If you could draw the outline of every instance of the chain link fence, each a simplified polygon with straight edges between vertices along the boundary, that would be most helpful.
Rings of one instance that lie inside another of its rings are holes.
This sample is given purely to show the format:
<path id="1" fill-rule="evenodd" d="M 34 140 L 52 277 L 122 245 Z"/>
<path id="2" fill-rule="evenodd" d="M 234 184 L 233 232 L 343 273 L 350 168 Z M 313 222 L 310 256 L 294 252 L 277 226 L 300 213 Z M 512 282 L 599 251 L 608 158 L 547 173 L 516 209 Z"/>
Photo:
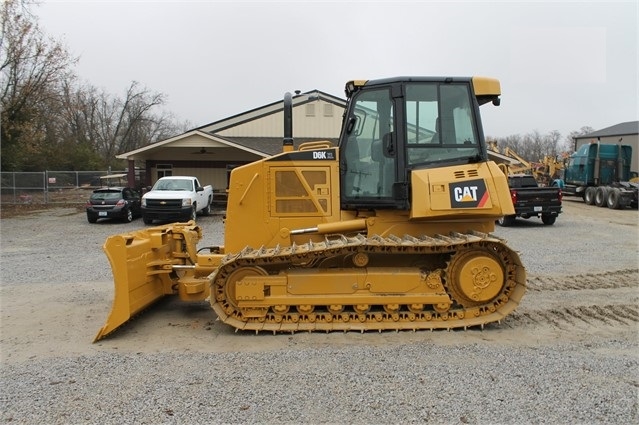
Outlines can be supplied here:
<path id="1" fill-rule="evenodd" d="M 44 171 L 40 172 L 0 172 L 1 188 L 1 202 L 8 204 L 31 204 L 70 203 L 86 202 L 92 190 L 99 187 L 108 186 L 127 186 L 127 176 L 125 171 Z M 140 175 L 140 171 L 136 169 L 136 178 Z"/>

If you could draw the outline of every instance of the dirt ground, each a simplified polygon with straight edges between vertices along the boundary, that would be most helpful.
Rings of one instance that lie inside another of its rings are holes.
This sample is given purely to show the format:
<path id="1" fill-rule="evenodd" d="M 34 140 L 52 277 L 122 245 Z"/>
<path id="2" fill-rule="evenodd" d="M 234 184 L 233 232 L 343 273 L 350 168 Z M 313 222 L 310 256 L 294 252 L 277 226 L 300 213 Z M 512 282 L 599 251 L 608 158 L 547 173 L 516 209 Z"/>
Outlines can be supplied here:
<path id="1" fill-rule="evenodd" d="M 628 259 L 609 266 L 604 263 L 595 271 L 579 272 L 578 267 L 561 274 L 529 266 L 528 290 L 517 311 L 499 324 L 490 325 L 484 330 L 440 332 L 326 333 L 284 335 L 237 333 L 230 327 L 220 323 L 206 301 L 187 305 L 176 299 L 163 300 L 125 325 L 111 336 L 95 344 L 90 343 L 109 314 L 113 288 L 108 279 L 101 278 L 97 281 L 54 281 L 47 279 L 46 271 L 36 273 L 30 284 L 6 283 L 10 273 L 25 273 L 11 266 L 21 257 L 29 257 L 27 267 L 37 268 L 43 257 L 53 256 L 56 250 L 65 251 L 63 268 L 82 270 L 86 260 L 101 267 L 107 262 L 105 257 L 84 252 L 72 253 L 73 244 L 44 249 L 39 236 L 28 238 L 30 228 L 47 218 L 48 222 L 36 232 L 42 237 L 51 228 L 64 223 L 76 238 L 95 238 L 96 253 L 104 239 L 102 234 L 122 232 L 125 225 L 88 226 L 82 213 L 69 207 L 58 213 L 38 210 L 23 214 L 2 215 L 3 282 L 1 286 L 1 337 L 3 362 L 24 362 L 51 357 L 84 355 L 113 350 L 130 353 L 256 351 L 276 350 L 295 347 L 371 345 L 386 346 L 427 340 L 439 344 L 494 342 L 505 345 L 534 346 L 570 341 L 615 340 L 637 340 L 639 316 L 639 269 L 637 261 L 637 210 L 616 211 L 586 206 L 582 202 L 568 200 L 555 226 L 547 226 L 527 221 L 502 231 L 520 250 L 528 245 L 525 240 L 544 239 L 545 257 L 539 257 L 536 252 L 524 253 L 524 260 L 545 261 L 560 257 L 573 238 L 591 238 L 578 246 L 584 246 L 582 262 L 585 270 L 589 270 L 590 255 L 598 256 L 597 249 L 617 249 L 607 244 L 621 244 Z M 607 232 L 597 233 L 588 229 L 607 227 L 616 230 L 615 242 L 601 239 Z M 560 233 L 568 229 L 578 229 L 586 229 L 578 235 Z M 14 234 L 15 228 L 22 226 L 23 230 Z"/>

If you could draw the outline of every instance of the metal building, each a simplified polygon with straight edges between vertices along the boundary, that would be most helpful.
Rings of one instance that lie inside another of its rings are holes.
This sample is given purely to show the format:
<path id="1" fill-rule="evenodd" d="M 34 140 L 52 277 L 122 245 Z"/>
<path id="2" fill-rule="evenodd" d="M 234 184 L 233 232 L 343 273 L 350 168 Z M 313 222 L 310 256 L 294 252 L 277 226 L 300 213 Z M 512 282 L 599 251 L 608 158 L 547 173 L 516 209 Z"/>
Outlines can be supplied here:
<path id="1" fill-rule="evenodd" d="M 603 144 L 619 144 L 631 146 L 633 152 L 631 166 L 631 171 L 635 172 L 639 172 L 639 121 L 630 121 L 621 123 L 587 134 L 575 138 L 574 151 L 578 150 L 582 145 L 586 144 L 599 142 Z"/>

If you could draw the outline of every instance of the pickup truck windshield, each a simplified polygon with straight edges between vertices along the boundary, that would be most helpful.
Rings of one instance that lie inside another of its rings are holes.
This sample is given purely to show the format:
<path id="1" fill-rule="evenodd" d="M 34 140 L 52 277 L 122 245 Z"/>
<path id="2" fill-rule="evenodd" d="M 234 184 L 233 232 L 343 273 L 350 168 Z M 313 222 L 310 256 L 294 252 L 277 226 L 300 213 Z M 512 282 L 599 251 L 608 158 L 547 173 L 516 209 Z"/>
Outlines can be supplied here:
<path id="1" fill-rule="evenodd" d="M 156 184 L 153 190 L 168 191 L 193 191 L 193 185 L 191 181 L 187 180 L 159 180 Z"/>
<path id="2" fill-rule="evenodd" d="M 509 187 L 514 188 L 538 187 L 538 183 L 533 176 L 529 176 L 510 176 L 508 180 L 509 180 Z"/>

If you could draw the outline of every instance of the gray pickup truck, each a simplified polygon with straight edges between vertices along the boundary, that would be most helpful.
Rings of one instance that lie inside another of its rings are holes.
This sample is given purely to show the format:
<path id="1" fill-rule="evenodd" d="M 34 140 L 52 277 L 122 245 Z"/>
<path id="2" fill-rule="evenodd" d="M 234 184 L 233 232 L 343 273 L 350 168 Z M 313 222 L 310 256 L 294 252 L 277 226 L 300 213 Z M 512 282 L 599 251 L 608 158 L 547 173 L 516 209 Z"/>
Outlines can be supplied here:
<path id="1" fill-rule="evenodd" d="M 505 227 L 514 224 L 517 217 L 528 219 L 528 218 L 535 217 L 541 218 L 542 222 L 547 225 L 553 225 L 562 209 L 562 193 L 560 188 L 556 187 L 540 187 L 534 177 L 530 175 L 520 174 L 508 175 L 508 181 L 512 200 L 515 211 L 515 215 L 508 215 L 503 217 L 498 220 L 498 224 Z"/>

